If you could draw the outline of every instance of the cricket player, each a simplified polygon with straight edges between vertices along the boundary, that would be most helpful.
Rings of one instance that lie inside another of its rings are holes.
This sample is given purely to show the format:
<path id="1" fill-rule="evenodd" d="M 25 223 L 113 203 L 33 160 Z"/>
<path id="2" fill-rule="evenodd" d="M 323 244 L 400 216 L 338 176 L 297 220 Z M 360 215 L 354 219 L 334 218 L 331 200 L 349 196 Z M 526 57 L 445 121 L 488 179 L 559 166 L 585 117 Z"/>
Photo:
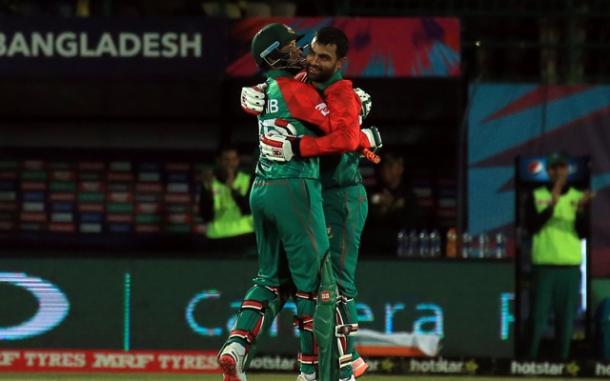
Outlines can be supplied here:
<path id="1" fill-rule="evenodd" d="M 307 75 L 314 85 L 324 96 L 333 120 L 331 131 L 324 137 L 307 139 L 308 144 L 292 139 L 290 145 L 277 144 L 285 138 L 272 136 L 261 140 L 261 151 L 267 150 L 267 145 L 274 147 L 282 147 L 286 152 L 276 152 L 275 156 L 279 159 L 283 154 L 285 160 L 335 153 L 348 152 L 341 155 L 326 156 L 322 158 L 322 170 L 324 211 L 330 233 L 330 243 L 333 268 L 339 279 L 340 301 L 338 307 L 337 323 L 349 331 L 357 331 L 357 318 L 354 298 L 357 294 L 355 283 L 355 276 L 360 238 L 368 210 L 367 199 L 358 168 L 359 154 L 348 150 L 342 150 L 345 139 L 358 134 L 360 127 L 361 108 L 365 118 L 370 110 L 371 104 L 369 95 L 360 90 L 360 101 L 354 101 L 354 90 L 350 81 L 342 80 L 340 68 L 345 61 L 348 48 L 347 38 L 342 31 L 329 27 L 320 30 L 312 42 L 307 59 Z M 339 355 L 341 380 L 350 380 L 352 375 L 352 366 L 355 375 L 360 376 L 366 369 L 367 365 L 354 349 L 352 340 L 348 334 L 339 338 Z M 242 95 L 242 107 L 253 114 L 262 110 L 261 93 L 251 88 L 244 88 Z M 365 129 L 369 147 L 378 147 L 382 144 L 377 129 Z"/>
<path id="2" fill-rule="evenodd" d="M 300 345 L 301 375 L 315 375 L 316 357 L 313 332 L 313 318 L 322 257 L 327 253 L 329 245 L 323 211 L 319 167 L 319 159 L 315 157 L 279 162 L 276 157 L 268 156 L 262 152 L 257 165 L 250 200 L 257 240 L 259 270 L 252 287 L 244 297 L 235 327 L 220 352 L 218 359 L 225 381 L 246 380 L 244 369 L 248 353 L 259 335 L 278 313 L 284 302 L 285 289 L 291 285 L 295 287 L 298 326 L 302 331 Z M 266 82 L 266 110 L 259 115 L 259 134 L 262 140 L 274 137 L 285 137 L 284 143 L 288 143 L 288 137 L 315 137 L 312 125 L 329 130 L 328 109 L 314 88 L 293 78 L 303 66 L 302 54 L 296 43 L 297 37 L 291 29 L 281 24 L 270 24 L 260 30 L 252 40 L 251 50 L 256 62 L 268 78 Z"/>

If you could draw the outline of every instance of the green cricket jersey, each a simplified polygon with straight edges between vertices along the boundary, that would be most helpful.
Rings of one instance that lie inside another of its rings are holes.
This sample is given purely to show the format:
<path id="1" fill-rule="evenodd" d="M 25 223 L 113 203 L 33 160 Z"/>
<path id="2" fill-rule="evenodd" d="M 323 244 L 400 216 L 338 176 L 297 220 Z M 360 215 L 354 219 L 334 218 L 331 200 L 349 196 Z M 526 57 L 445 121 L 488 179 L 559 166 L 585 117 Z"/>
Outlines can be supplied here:
<path id="1" fill-rule="evenodd" d="M 259 126 L 259 136 L 276 129 L 272 126 L 274 119 L 279 118 L 286 120 L 295 127 L 297 136 L 307 135 L 316 136 L 315 132 L 304 123 L 321 124 L 327 117 L 315 109 L 320 102 L 320 96 L 311 86 L 294 79 L 290 73 L 282 70 L 267 71 L 266 110 L 258 116 Z M 256 168 L 256 175 L 261 178 L 268 179 L 304 178 L 318 180 L 320 176 L 319 157 L 302 158 L 280 163 L 268 159 L 261 155 Z"/>

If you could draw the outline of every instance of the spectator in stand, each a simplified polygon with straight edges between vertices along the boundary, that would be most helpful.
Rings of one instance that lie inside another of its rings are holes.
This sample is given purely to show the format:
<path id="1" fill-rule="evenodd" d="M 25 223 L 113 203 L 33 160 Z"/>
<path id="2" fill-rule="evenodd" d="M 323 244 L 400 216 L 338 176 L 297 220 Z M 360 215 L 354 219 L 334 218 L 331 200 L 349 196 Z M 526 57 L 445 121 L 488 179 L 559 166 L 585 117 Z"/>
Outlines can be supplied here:
<path id="1" fill-rule="evenodd" d="M 238 250 L 249 251 L 254 244 L 253 222 L 249 202 L 249 197 L 251 185 L 251 176 L 243 171 L 239 170 L 240 160 L 238 151 L 235 147 L 226 145 L 220 148 L 216 161 L 216 166 L 214 170 L 208 169 L 202 172 L 202 190 L 200 196 L 199 208 L 201 217 L 206 224 L 206 236 L 210 241 L 212 248 L 230 248 Z"/>

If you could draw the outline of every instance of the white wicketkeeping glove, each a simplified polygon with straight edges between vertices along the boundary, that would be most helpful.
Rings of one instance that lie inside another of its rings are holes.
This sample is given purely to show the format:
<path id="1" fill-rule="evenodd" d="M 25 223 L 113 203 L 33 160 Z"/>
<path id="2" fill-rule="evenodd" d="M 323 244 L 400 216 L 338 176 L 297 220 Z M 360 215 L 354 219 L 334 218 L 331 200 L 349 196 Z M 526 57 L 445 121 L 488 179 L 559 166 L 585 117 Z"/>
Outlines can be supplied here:
<path id="1" fill-rule="evenodd" d="M 265 120 L 266 128 L 265 133 L 260 136 L 259 143 L 261 156 L 273 161 L 282 162 L 286 162 L 292 160 L 295 156 L 299 156 L 299 147 L 300 139 L 295 135 L 296 129 L 288 121 L 281 119 Z"/>
<path id="2" fill-rule="evenodd" d="M 370 126 L 372 127 L 362 129 L 361 131 L 365 134 L 369 142 L 371 148 L 381 148 L 383 144 L 381 136 L 379 131 L 377 127 L 375 126 Z"/>
<path id="3" fill-rule="evenodd" d="M 265 90 L 267 86 L 266 82 L 258 85 L 250 87 L 242 87 L 241 96 L 241 106 L 243 110 L 247 113 L 257 116 L 263 112 L 265 105 L 266 99 Z"/>
<path id="4" fill-rule="evenodd" d="M 261 136 L 259 141 L 261 154 L 266 158 L 273 161 L 282 162 L 286 162 L 292 160 L 295 155 L 293 150 L 293 146 L 296 138 L 293 138 L 277 134 L 266 134 Z"/>
<path id="5" fill-rule="evenodd" d="M 361 104 L 361 109 L 360 116 L 363 121 L 369 114 L 372 108 L 372 100 L 370 95 L 366 92 L 360 88 L 354 88 L 354 91 L 359 98 L 360 98 Z"/>

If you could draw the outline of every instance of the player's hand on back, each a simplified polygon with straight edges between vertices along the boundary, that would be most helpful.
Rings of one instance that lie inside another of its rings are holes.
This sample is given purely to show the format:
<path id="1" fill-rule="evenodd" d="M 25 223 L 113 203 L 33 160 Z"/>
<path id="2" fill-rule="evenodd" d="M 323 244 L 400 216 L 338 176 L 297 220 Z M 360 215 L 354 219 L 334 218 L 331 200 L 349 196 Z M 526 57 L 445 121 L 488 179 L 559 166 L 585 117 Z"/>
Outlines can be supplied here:
<path id="1" fill-rule="evenodd" d="M 381 148 L 383 144 L 382 141 L 381 135 L 377 127 L 375 126 L 370 126 L 372 127 L 362 129 L 362 131 L 368 139 L 370 146 L 371 149 L 376 149 Z"/>
<path id="2" fill-rule="evenodd" d="M 241 95 L 240 99 L 242 108 L 246 113 L 257 116 L 263 112 L 265 105 L 266 99 L 265 90 L 267 86 L 266 82 L 255 86 L 242 87 Z"/>
<path id="3" fill-rule="evenodd" d="M 260 151 L 262 156 L 270 160 L 280 162 L 286 162 L 291 160 L 298 155 L 299 139 L 296 135 L 296 128 L 285 119 L 276 119 L 265 121 L 267 125 L 264 133 L 260 136 L 259 143 Z"/>

